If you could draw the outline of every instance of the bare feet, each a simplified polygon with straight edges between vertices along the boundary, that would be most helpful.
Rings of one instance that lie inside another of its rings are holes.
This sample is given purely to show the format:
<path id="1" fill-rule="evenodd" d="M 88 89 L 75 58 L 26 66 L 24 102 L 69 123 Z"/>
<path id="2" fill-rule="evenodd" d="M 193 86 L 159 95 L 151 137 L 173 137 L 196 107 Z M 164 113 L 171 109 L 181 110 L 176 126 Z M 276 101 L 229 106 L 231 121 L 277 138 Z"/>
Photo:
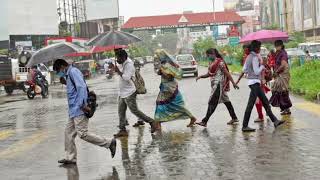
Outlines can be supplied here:
<path id="1" fill-rule="evenodd" d="M 188 127 L 192 127 L 196 124 L 194 123 L 198 120 L 195 118 L 191 118 L 190 123 L 186 126 Z"/>

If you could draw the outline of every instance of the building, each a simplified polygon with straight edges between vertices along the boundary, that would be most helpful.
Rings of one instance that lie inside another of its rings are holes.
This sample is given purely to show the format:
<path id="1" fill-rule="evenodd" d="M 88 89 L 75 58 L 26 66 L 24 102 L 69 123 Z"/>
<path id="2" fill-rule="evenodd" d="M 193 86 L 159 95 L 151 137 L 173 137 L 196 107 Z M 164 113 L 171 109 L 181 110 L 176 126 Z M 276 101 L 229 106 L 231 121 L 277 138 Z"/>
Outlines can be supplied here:
<path id="1" fill-rule="evenodd" d="M 79 36 L 81 30 L 79 24 L 87 21 L 86 11 L 86 7 L 85 0 L 57 0 L 57 13 L 59 17 L 59 34 L 62 35 L 68 35 L 69 32 L 71 36 L 72 35 Z"/>
<path id="2" fill-rule="evenodd" d="M 218 32 L 218 26 L 226 25 L 227 26 L 233 26 L 237 29 L 241 31 L 241 26 L 244 22 L 243 18 L 240 17 L 237 13 L 233 12 L 210 12 L 198 13 L 186 12 L 182 14 L 176 14 L 156 16 L 132 17 L 122 26 L 122 30 L 132 33 L 138 31 L 144 31 L 149 33 L 152 35 L 156 35 L 168 33 L 177 33 L 178 39 L 178 43 L 177 48 L 182 48 L 191 49 L 193 43 L 201 37 L 212 37 L 218 39 L 222 34 Z"/>
<path id="3" fill-rule="evenodd" d="M 275 24 L 278 25 L 281 30 L 286 31 L 290 33 L 295 32 L 303 32 L 307 40 L 311 42 L 320 42 L 320 0 L 265 0 L 260 2 L 261 6 L 261 18 L 262 26 L 265 27 Z"/>
<path id="4" fill-rule="evenodd" d="M 70 35 L 78 37 L 85 37 L 90 38 L 97 35 L 97 34 L 112 30 L 112 29 L 119 30 L 119 4 L 118 0 L 58 0 L 58 11 L 60 23 L 60 34 L 65 35 Z"/>
<path id="5" fill-rule="evenodd" d="M 227 11 L 231 11 L 235 12 L 241 16 L 244 20 L 245 21 L 243 25 L 242 26 L 242 31 L 243 35 L 256 31 L 260 29 L 261 29 L 260 14 L 260 5 L 258 0 L 224 0 L 224 10 Z"/>
<path id="6" fill-rule="evenodd" d="M 51 1 L 35 0 L 32 1 L 28 0 L 4 0 L 1 2 L 0 13 L 1 22 L 0 29 L 0 39 L 2 46 L 6 46 L 9 47 L 9 41 L 10 43 L 10 48 L 14 48 L 22 45 L 32 47 L 40 47 L 43 45 L 45 37 L 50 36 L 58 35 L 58 24 L 57 5 L 55 1 Z"/>

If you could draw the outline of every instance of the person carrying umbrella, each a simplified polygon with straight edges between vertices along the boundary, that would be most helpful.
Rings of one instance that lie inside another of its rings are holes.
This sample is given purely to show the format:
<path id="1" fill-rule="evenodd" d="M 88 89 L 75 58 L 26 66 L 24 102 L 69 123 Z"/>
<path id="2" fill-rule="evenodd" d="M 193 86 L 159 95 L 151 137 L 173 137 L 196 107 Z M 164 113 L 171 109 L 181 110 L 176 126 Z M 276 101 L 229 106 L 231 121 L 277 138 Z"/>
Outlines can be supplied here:
<path id="1" fill-rule="evenodd" d="M 117 54 L 117 62 L 123 66 L 122 70 L 121 72 L 117 65 L 115 67 L 115 71 L 119 74 L 120 78 L 119 96 L 118 109 L 120 124 L 119 122 L 119 127 L 120 131 L 118 133 L 113 136 L 118 137 L 123 137 L 128 136 L 128 133 L 126 129 L 127 120 L 126 117 L 126 113 L 127 107 L 129 108 L 132 113 L 140 119 L 150 124 L 151 128 L 151 133 L 155 132 L 154 121 L 153 119 L 149 117 L 139 110 L 137 104 L 136 99 L 137 97 L 136 88 L 133 82 L 133 79 L 135 75 L 135 68 L 133 62 L 129 57 L 128 59 L 128 55 L 125 50 L 120 50 Z"/>
<path id="2" fill-rule="evenodd" d="M 267 115 L 269 116 L 275 127 L 277 127 L 284 123 L 284 121 L 278 120 L 278 119 L 273 113 L 269 104 L 269 102 L 261 86 L 261 83 L 264 84 L 266 83 L 260 81 L 262 80 L 261 75 L 263 70 L 265 69 L 264 62 L 262 64 L 260 63 L 258 54 L 260 53 L 261 47 L 261 42 L 259 41 L 254 40 L 251 44 L 251 52 L 249 56 L 247 57 L 246 62 L 243 68 L 243 72 L 248 75 L 248 85 L 251 90 L 249 98 L 244 117 L 242 131 L 245 132 L 251 132 L 255 131 L 255 129 L 248 127 L 251 114 L 253 107 L 255 104 L 257 97 L 262 101 L 263 106 L 266 111 Z"/>

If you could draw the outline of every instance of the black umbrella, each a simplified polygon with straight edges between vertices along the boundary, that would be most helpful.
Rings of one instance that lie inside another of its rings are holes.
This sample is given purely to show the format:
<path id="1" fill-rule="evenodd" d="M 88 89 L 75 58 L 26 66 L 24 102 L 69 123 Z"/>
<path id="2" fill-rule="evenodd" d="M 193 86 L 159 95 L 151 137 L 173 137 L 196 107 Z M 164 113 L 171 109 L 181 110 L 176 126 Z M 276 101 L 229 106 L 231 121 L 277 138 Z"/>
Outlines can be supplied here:
<path id="1" fill-rule="evenodd" d="M 91 39 L 88 43 L 89 46 L 98 46 L 102 47 L 115 46 L 128 45 L 133 43 L 142 41 L 141 39 L 132 34 L 120 31 L 108 31 L 110 32 L 103 33 Z"/>

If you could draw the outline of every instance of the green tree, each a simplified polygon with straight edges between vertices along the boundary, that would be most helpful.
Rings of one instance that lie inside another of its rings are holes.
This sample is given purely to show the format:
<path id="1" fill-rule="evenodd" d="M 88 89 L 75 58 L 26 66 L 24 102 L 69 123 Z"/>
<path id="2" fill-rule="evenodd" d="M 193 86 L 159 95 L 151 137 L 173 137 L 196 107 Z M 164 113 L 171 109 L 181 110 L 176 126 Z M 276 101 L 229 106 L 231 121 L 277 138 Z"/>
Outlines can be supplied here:
<path id="1" fill-rule="evenodd" d="M 291 33 L 289 37 L 290 37 L 290 41 L 287 43 L 286 44 L 286 48 L 294 48 L 298 47 L 298 44 L 301 43 L 305 42 L 306 40 L 304 34 L 301 32 L 295 32 Z"/>
<path id="2" fill-rule="evenodd" d="M 268 26 L 263 27 L 263 29 L 272 30 L 280 30 L 280 26 L 277 24 L 274 23 Z"/>
<path id="3" fill-rule="evenodd" d="M 155 35 L 146 31 L 139 31 L 132 33 L 143 40 L 141 42 L 133 44 L 134 49 L 133 52 L 141 52 L 137 54 L 145 54 L 149 56 L 152 56 L 157 49 L 161 48 L 166 50 L 170 53 L 172 53 L 172 54 L 176 52 L 176 46 L 178 41 L 178 37 L 176 33 L 168 33 L 157 35 Z M 140 50 L 136 50 L 137 47 Z"/>
<path id="4" fill-rule="evenodd" d="M 203 59 L 205 57 L 205 53 L 207 49 L 211 48 L 216 47 L 216 44 L 212 37 L 208 37 L 206 38 L 199 38 L 193 45 L 193 52 L 194 56 L 198 59 Z"/>

